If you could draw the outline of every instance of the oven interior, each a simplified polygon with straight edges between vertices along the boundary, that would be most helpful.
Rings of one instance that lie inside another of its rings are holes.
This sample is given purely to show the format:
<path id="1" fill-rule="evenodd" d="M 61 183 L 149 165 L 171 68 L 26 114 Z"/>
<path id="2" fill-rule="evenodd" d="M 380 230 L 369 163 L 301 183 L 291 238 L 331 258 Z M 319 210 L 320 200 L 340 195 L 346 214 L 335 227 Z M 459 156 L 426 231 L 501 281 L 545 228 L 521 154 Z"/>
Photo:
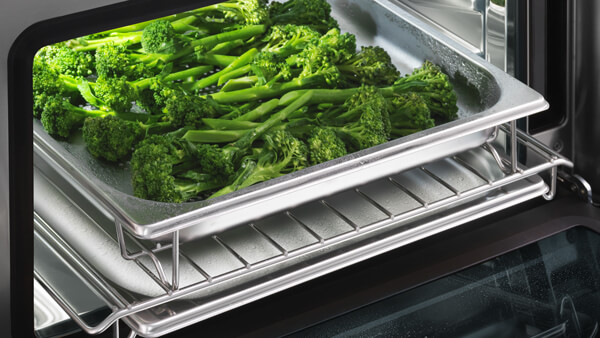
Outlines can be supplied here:
<path id="1" fill-rule="evenodd" d="M 505 7 L 478 1 L 453 1 L 451 11 L 444 1 L 426 7 L 420 2 L 407 0 L 388 2 L 431 25 L 431 29 L 451 38 L 469 52 L 480 56 L 539 91 L 550 103 L 550 110 L 522 119 L 496 125 L 494 140 L 477 147 L 418 165 L 193 241 L 180 243 L 178 236 L 160 243 L 137 237 L 122 226 L 111 212 L 91 202 L 89 191 L 73 184 L 72 175 L 58 163 L 53 162 L 43 146 L 35 145 L 33 175 L 35 307 L 46 315 L 36 313 L 36 334 L 41 337 L 71 333 L 82 329 L 88 333 L 111 332 L 117 336 L 125 324 L 131 335 L 156 336 L 177 332 L 191 325 L 222 315 L 284 291 L 351 266 L 363 266 L 360 262 L 422 242 L 473 221 L 542 196 L 549 200 L 559 193 L 576 194 L 593 203 L 589 187 L 597 184 L 587 145 L 593 142 L 593 133 L 572 133 L 575 128 L 594 116 L 577 116 L 584 107 L 596 107 L 593 97 L 578 101 L 583 84 L 576 81 L 579 70 L 565 46 L 576 47 L 577 34 L 590 34 L 573 26 L 586 10 L 576 1 L 560 2 L 506 1 Z M 363 308 L 297 332 L 297 336 L 332 334 L 384 334 L 400 330 L 435 335 L 472 335 L 501 332 L 510 336 L 569 336 L 598 331 L 598 268 L 597 233 L 577 228 L 559 234 Z M 185 2 L 140 11 L 139 20 L 190 8 L 193 4 Z M 134 20 L 124 13 L 113 22 L 95 25 L 98 30 Z M 438 310 L 448 304 L 464 306 L 465 311 L 441 314 Z M 101 11 L 91 11 L 90 18 L 98 18 Z M 458 323 L 450 327 L 435 320 Z M 68 34 L 84 33 L 89 27 Z M 560 190 L 560 183 L 566 183 L 567 190 Z"/>

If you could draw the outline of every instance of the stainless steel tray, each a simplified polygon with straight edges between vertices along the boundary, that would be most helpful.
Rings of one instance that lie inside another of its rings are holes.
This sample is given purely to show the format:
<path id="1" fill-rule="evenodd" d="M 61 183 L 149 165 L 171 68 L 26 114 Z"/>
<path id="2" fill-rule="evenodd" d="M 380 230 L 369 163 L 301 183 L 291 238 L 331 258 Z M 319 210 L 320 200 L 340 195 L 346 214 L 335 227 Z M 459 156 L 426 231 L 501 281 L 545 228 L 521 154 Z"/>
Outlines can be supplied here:
<path id="1" fill-rule="evenodd" d="M 178 230 L 181 242 L 221 232 L 238 224 L 247 223 L 273 213 L 287 209 L 424 163 L 479 146 L 494 136 L 494 126 L 547 109 L 548 104 L 541 95 L 432 29 L 388 0 L 358 1 L 332 0 L 333 13 L 343 30 L 357 35 L 357 45 L 380 45 L 386 49 L 401 72 L 408 73 L 427 59 L 441 66 L 450 76 L 459 96 L 459 119 L 455 121 L 393 141 L 210 200 L 180 204 L 170 204 L 142 200 L 132 196 L 128 166 L 122 168 L 100 162 L 89 155 L 78 135 L 68 143 L 55 140 L 48 136 L 37 120 L 34 126 L 35 151 L 51 165 L 59 167 L 67 173 L 73 186 L 86 192 L 88 205 L 98 205 L 136 237 L 158 241 L 172 239 L 168 235 Z"/>

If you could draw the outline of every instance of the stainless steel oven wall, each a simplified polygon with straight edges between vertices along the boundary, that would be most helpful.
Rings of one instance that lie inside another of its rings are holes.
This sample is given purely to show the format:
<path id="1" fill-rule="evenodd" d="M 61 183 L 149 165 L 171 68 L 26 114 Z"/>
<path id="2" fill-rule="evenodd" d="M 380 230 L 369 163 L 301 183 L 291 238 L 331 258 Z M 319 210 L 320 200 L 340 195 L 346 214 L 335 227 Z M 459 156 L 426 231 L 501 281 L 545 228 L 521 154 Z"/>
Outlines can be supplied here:
<path id="1" fill-rule="evenodd" d="M 32 148 L 32 144 L 18 146 L 9 144 L 9 133 L 11 129 L 8 104 L 9 99 L 8 76 L 8 66 L 9 53 L 15 41 L 22 32 L 30 26 L 37 22 L 118 2 L 120 0 L 90 0 L 86 1 L 76 0 L 3 0 L 0 9 L 0 328 L 7 331 L 0 335 L 6 337 L 10 336 L 11 315 L 11 247 L 18 252 L 20 243 L 11 243 L 10 223 L 11 197 L 11 187 L 15 191 L 22 187 L 14 186 L 16 182 L 11 182 L 9 174 L 9 161 L 11 148 L 15 151 Z M 21 194 L 27 195 L 32 193 L 24 190 Z M 25 307 L 32 307 L 32 304 L 26 304 Z M 31 220 L 33 215 L 27 215 Z"/>

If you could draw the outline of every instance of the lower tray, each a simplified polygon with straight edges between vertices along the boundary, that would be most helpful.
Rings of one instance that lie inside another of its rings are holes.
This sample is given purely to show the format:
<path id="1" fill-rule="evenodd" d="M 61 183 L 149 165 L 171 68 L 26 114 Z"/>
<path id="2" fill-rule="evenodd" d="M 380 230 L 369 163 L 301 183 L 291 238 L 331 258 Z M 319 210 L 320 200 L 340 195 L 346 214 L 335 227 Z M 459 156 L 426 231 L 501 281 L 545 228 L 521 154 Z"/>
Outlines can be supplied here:
<path id="1" fill-rule="evenodd" d="M 531 169 L 519 168 L 519 173 L 505 174 L 486 150 L 478 148 L 459 155 L 438 161 L 351 189 L 327 198 L 206 238 L 180 245 L 180 290 L 170 291 L 155 275 L 152 261 L 142 258 L 132 261 L 122 261 L 113 225 L 97 223 L 70 200 L 37 169 L 35 179 L 35 209 L 37 214 L 36 229 L 60 254 L 70 258 L 73 269 L 82 274 L 110 304 L 116 307 L 112 319 L 127 315 L 124 320 L 134 331 L 144 336 L 159 336 L 344 267 L 546 193 L 550 189 Z M 571 163 L 554 157 L 551 164 L 540 164 L 539 171 Z M 167 249 L 157 254 L 166 269 L 170 269 L 170 257 Z M 128 247 L 144 248 L 144 243 L 126 235 Z M 108 328 L 109 320 L 100 329 Z"/>

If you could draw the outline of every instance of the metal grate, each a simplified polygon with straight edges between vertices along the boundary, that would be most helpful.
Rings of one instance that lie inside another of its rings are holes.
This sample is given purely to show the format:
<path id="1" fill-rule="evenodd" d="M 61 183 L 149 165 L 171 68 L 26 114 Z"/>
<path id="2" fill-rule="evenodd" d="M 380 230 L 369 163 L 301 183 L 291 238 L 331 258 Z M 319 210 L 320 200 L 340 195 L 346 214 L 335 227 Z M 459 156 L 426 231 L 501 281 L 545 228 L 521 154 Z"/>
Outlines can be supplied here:
<path id="1" fill-rule="evenodd" d="M 163 291 L 159 295 L 132 297 L 123 295 L 122 290 L 100 274 L 77 253 L 76 244 L 64 241 L 59 233 L 40 218 L 36 218 L 36 229 L 64 258 L 95 292 L 101 295 L 114 311 L 103 321 L 94 327 L 85 324 L 61 295 L 55 292 L 39 273 L 34 274 L 65 310 L 87 332 L 92 334 L 104 331 L 121 318 L 125 318 L 135 334 L 163 334 L 224 311 L 232 305 L 220 304 L 217 297 L 237 295 L 239 305 L 342 267 L 468 221 L 525 199 L 544 194 L 546 198 L 552 198 L 555 188 L 556 166 L 572 164 L 527 135 L 516 131 L 513 126 L 501 126 L 499 134 L 513 135 L 509 150 L 522 143 L 537 160 L 535 166 L 527 168 L 515 161 L 517 153 L 505 156 L 490 144 L 369 183 L 227 231 L 200 240 L 179 245 L 179 231 L 173 231 L 171 244 L 148 248 L 125 232 L 121 224 L 116 223 L 116 239 L 123 258 L 134 261 Z M 177 315 L 156 315 L 146 310 L 184 298 L 196 299 L 196 303 Z M 535 174 L 551 170 L 549 187 L 541 183 L 541 188 L 527 190 L 518 184 L 535 186 Z M 136 320 L 138 315 L 150 316 L 152 320 Z M 249 289 L 254 286 L 252 295 L 235 289 Z M 146 322 L 155 322 L 142 327 L 138 322 Z"/>

